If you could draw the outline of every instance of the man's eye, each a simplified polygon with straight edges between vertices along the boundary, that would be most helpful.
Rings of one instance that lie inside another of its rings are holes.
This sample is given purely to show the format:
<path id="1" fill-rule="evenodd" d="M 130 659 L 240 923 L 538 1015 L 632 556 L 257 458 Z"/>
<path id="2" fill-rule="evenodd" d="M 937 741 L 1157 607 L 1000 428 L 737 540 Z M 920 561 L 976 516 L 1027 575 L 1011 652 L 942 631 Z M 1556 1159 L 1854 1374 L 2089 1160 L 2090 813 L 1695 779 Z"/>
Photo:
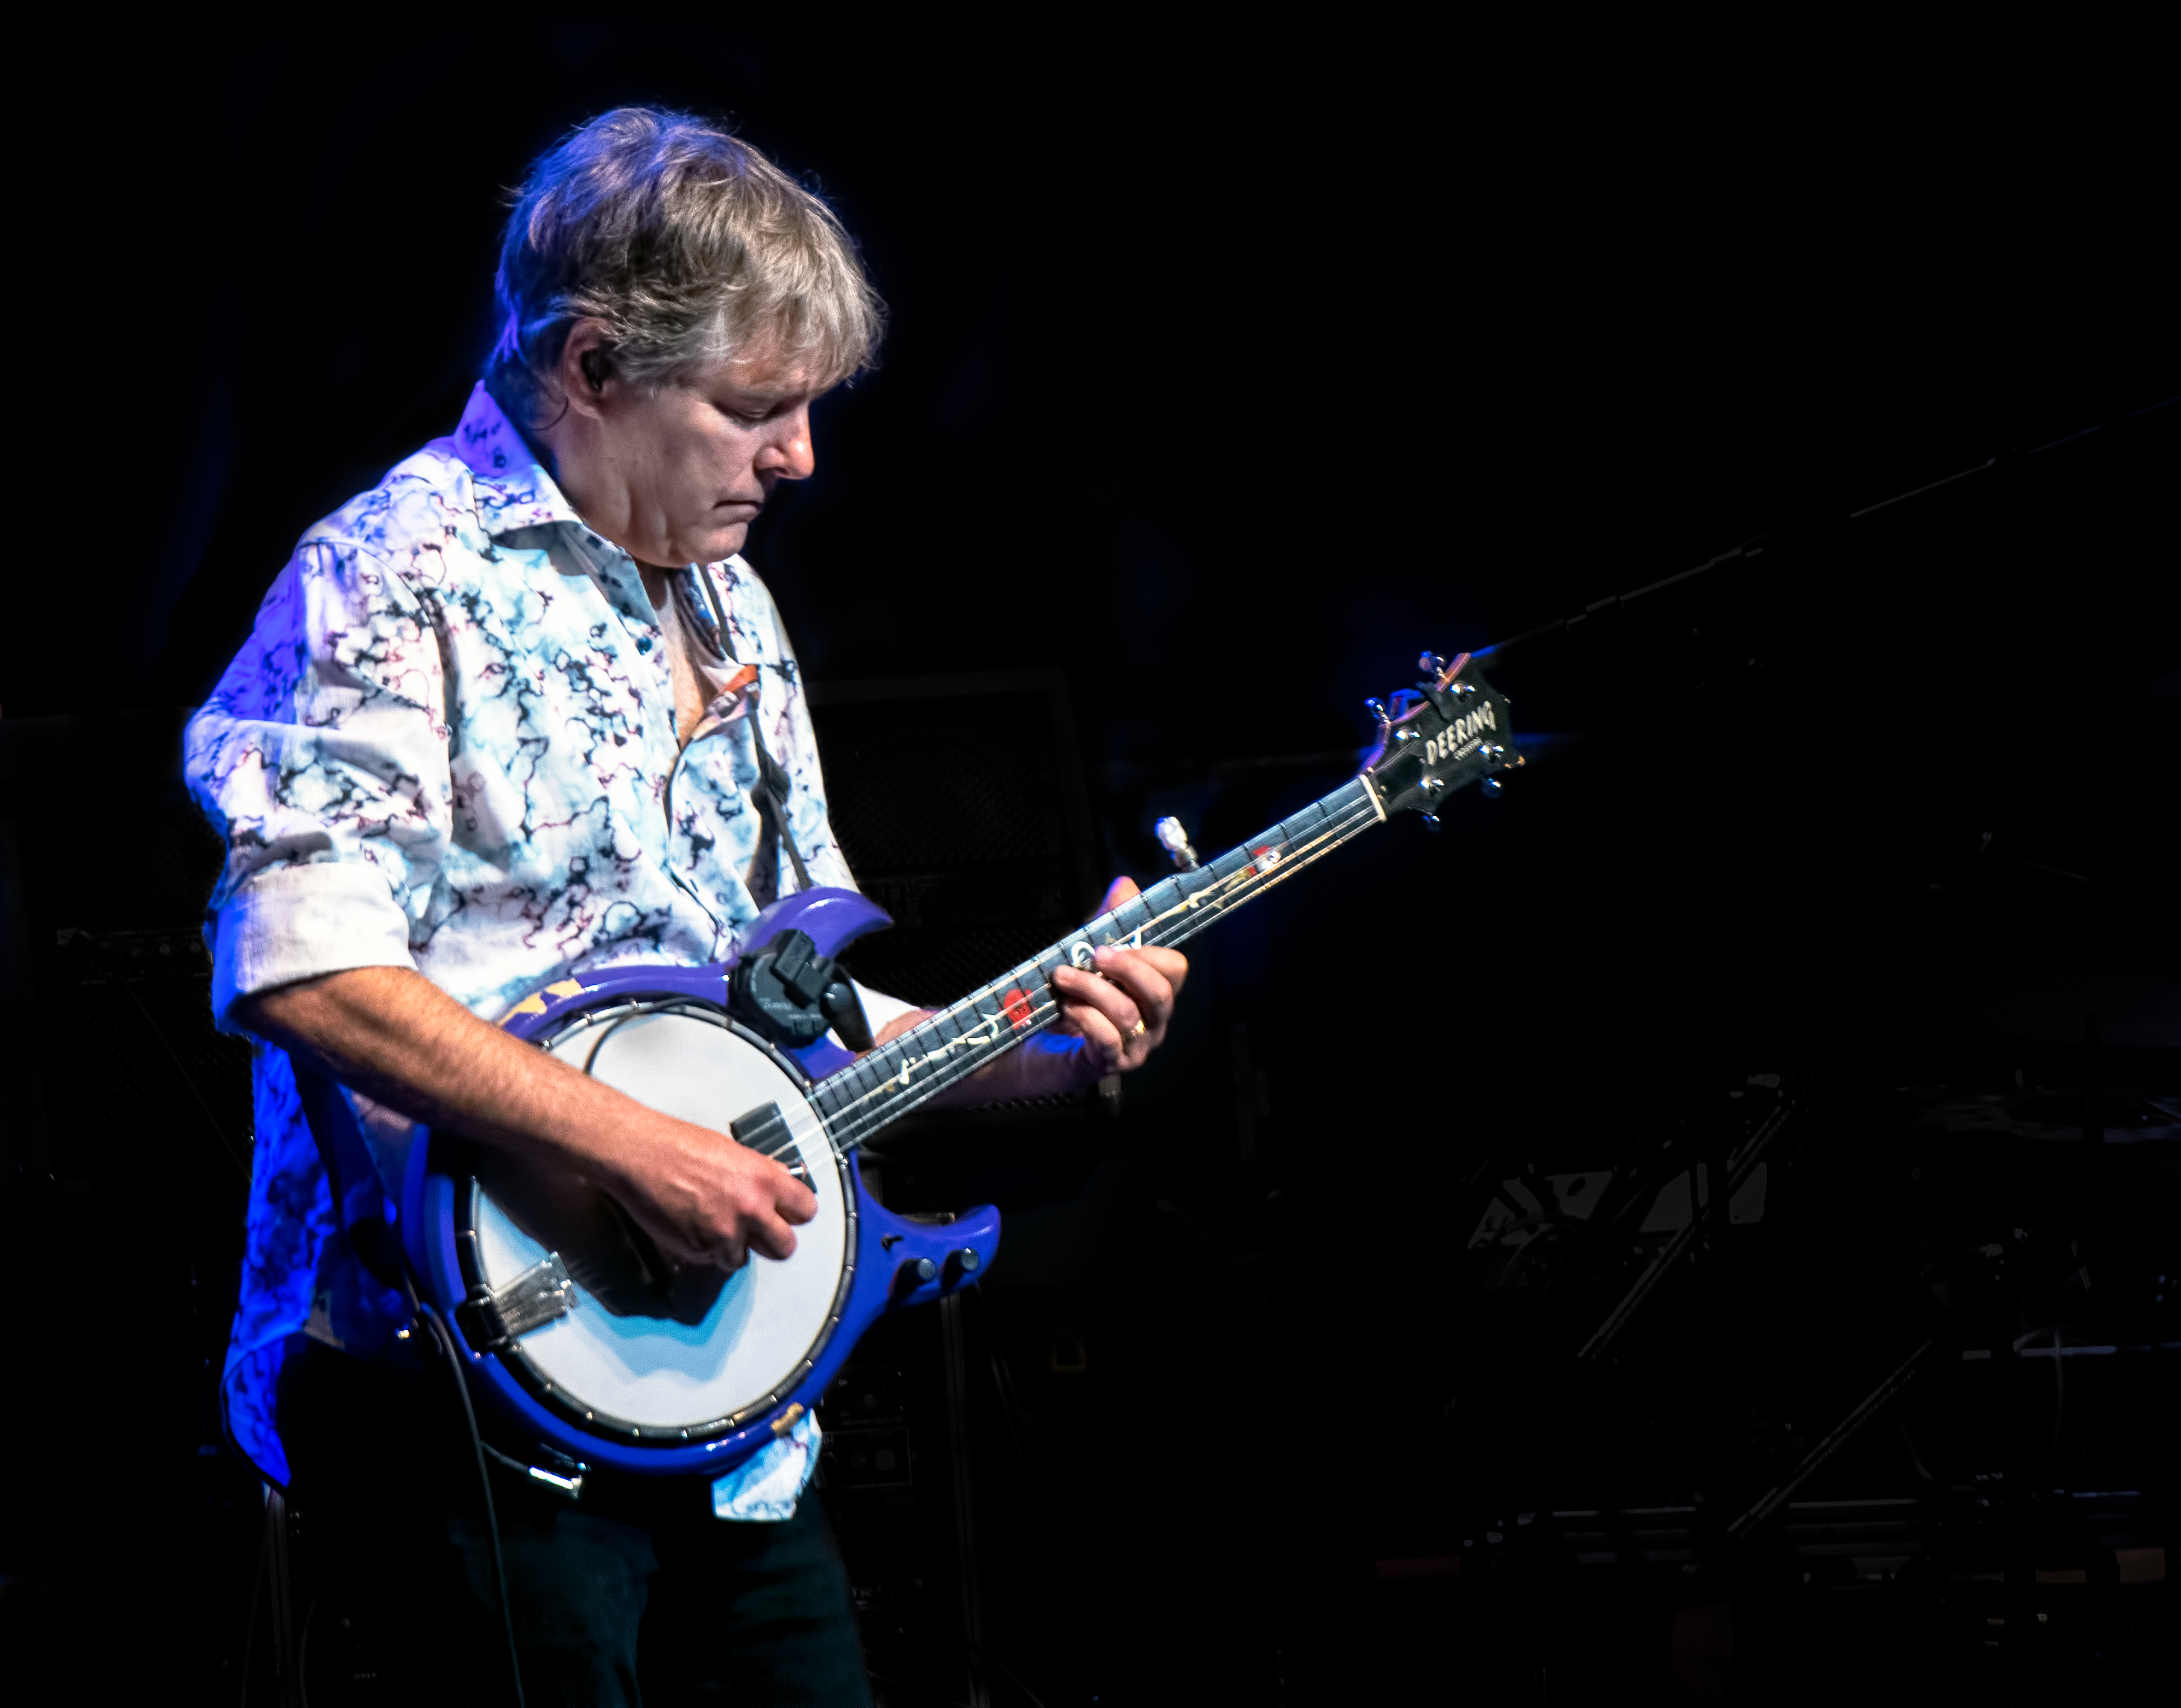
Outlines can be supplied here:
<path id="1" fill-rule="evenodd" d="M 743 427 L 754 429 L 779 420 L 790 414 L 798 406 L 800 399 L 786 399 L 756 407 L 740 406 L 715 399 L 715 407 L 721 414 Z"/>

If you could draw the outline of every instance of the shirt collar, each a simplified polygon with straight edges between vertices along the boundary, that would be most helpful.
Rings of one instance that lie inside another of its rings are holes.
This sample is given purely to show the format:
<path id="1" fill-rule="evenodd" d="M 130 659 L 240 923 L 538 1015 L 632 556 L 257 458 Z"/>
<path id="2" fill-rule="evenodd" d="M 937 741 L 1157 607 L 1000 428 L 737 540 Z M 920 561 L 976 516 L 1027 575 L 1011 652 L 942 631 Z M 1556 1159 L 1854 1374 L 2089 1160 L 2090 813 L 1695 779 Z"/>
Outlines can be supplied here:
<path id="1" fill-rule="evenodd" d="M 564 535 L 627 622 L 639 628 L 657 630 L 657 619 L 632 557 L 598 534 L 580 518 L 527 440 L 480 382 L 475 388 L 453 439 L 456 453 L 472 472 L 477 513 L 487 535 L 499 539 L 524 530 L 566 524 Z"/>
<path id="2" fill-rule="evenodd" d="M 496 537 L 520 529 L 565 521 L 589 532 L 530 444 L 480 382 L 474 388 L 453 438 L 456 453 L 473 475 L 478 511 L 487 534 Z"/>

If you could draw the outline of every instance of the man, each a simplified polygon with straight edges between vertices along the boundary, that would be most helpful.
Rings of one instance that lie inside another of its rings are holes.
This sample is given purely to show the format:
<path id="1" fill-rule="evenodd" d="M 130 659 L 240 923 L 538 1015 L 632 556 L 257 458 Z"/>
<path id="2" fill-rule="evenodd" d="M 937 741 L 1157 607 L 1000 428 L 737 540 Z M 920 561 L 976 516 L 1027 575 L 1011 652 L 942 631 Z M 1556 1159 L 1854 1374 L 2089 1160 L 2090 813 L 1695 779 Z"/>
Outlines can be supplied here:
<path id="1" fill-rule="evenodd" d="M 229 846 L 212 928 L 219 1023 L 255 1035 L 257 1141 L 244 1285 L 224 1387 L 232 1435 L 270 1480 L 292 1488 L 313 1556 L 342 1587 L 365 1666 L 403 1675 L 411 1691 L 500 1694 L 505 1668 L 474 1469 L 402 1296 L 362 1264 L 345 1231 L 377 1205 L 335 1203 L 304 1110 L 330 1072 L 368 1135 L 423 1121 L 602 1184 L 671 1257 L 727 1268 L 789 1253 L 816 1199 L 779 1165 L 715 1131 L 660 1115 L 508 1036 L 494 1024 L 527 994 L 574 971 L 637 961 L 713 962 L 776 893 L 852 880 L 833 840 L 801 680 L 769 595 L 738 550 L 776 482 L 812 475 L 811 401 L 869 362 L 881 315 L 848 240 L 825 206 L 748 147 L 682 114 L 624 108 L 585 125 L 536 163 L 510 218 L 496 284 L 504 330 L 461 424 L 306 535 L 186 742 L 192 785 Z M 511 1617 L 529 1701 L 634 1702 L 639 1683 L 752 1701 L 866 1700 L 843 1573 L 814 1502 L 780 1523 L 717 1520 L 702 1485 L 608 1479 L 571 1508 L 509 1477 L 498 1488 Z M 1173 951 L 1142 949 L 1054 975 L 1063 1034 L 1001 1060 L 964 1089 L 988 1098 L 1061 1092 L 1138 1066 L 1161 1042 L 1187 966 Z M 870 992 L 882 1039 L 922 1017 Z"/>

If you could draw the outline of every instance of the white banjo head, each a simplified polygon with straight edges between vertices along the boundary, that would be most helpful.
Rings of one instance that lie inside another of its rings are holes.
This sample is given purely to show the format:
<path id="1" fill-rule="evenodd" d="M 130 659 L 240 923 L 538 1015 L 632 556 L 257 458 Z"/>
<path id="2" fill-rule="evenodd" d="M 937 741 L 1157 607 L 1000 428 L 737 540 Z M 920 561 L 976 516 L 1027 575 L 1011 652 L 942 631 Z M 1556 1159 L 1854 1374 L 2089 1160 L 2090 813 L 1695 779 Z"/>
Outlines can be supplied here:
<path id="1" fill-rule="evenodd" d="M 586 1236 L 577 1221 L 539 1212 L 519 1182 L 498 1175 L 471 1195 L 476 1261 L 483 1285 L 497 1291 L 557 1250 L 574 1279 L 575 1309 L 521 1335 L 505 1357 L 555 1408 L 610 1431 L 661 1441 L 716 1435 L 770 1408 L 818 1356 L 838 1318 L 854 1249 L 853 1205 L 844 1160 L 835 1153 L 798 1082 L 775 1056 L 711 1010 L 691 1005 L 604 1011 L 585 1018 L 548 1043 L 548 1051 L 660 1111 L 726 1132 L 730 1122 L 768 1103 L 779 1105 L 820 1202 L 814 1220 L 796 1229 L 797 1251 L 785 1262 L 755 1255 L 720 1285 L 714 1271 L 682 1279 L 674 1310 L 632 1303 L 627 1289 L 601 1298 L 599 1257 L 580 1248 L 621 1242 Z"/>

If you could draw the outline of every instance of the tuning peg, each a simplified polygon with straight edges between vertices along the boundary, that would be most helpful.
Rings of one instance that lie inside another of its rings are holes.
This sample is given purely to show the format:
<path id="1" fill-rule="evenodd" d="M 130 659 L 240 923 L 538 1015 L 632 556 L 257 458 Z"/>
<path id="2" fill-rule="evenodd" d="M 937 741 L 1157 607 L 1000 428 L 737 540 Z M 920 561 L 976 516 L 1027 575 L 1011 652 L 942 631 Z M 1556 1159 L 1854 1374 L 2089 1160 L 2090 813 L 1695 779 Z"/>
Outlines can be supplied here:
<path id="1" fill-rule="evenodd" d="M 1445 658 L 1427 649 L 1419 654 L 1417 664 L 1418 671 L 1427 678 L 1435 680 L 1444 671 Z"/>
<path id="2" fill-rule="evenodd" d="M 1421 821 L 1427 830 L 1435 833 L 1442 828 L 1440 820 L 1436 813 L 1427 813 L 1421 815 Z"/>
<path id="3" fill-rule="evenodd" d="M 1186 832 L 1177 818 L 1168 816 L 1157 820 L 1153 829 L 1156 838 L 1168 854 L 1177 869 L 1184 871 L 1198 869 L 1199 857 L 1189 840 Z"/>
<path id="4" fill-rule="evenodd" d="M 1497 776 L 1487 776 L 1481 780 L 1480 788 L 1484 796 L 1489 798 L 1499 798 L 1503 791 L 1501 782 Z"/>
<path id="5" fill-rule="evenodd" d="M 1382 730 L 1390 725 L 1390 714 L 1382 699 L 1374 697 L 1367 699 L 1364 703 L 1366 709 Z"/>

